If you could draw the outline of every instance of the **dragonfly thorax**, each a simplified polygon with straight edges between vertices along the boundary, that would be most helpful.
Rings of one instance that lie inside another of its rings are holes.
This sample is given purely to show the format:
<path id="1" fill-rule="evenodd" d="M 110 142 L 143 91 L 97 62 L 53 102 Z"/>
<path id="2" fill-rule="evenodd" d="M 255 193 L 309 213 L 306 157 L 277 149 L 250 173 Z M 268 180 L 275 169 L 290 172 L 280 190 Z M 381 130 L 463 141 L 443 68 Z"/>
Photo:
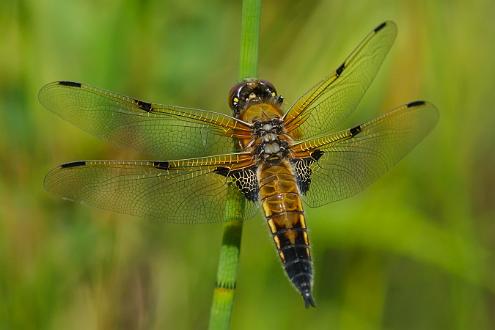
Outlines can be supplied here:
<path id="1" fill-rule="evenodd" d="M 264 142 L 268 142 L 276 140 L 279 134 L 283 133 L 283 121 L 279 118 L 272 118 L 271 120 L 265 121 L 255 121 L 253 124 L 253 135 L 257 138 L 261 138 Z"/>
<path id="2" fill-rule="evenodd" d="M 264 141 L 257 145 L 255 149 L 255 155 L 258 161 L 265 161 L 271 164 L 277 164 L 287 157 L 289 153 L 289 145 L 287 141 L 280 140 L 277 136 L 274 140 L 266 142 Z"/>
<path id="3" fill-rule="evenodd" d="M 277 117 L 266 120 L 257 120 L 253 122 L 253 140 L 255 155 L 258 161 L 263 160 L 272 163 L 279 163 L 284 158 L 288 156 L 289 150 L 289 145 L 287 141 L 285 141 L 284 135 L 283 120 Z"/>

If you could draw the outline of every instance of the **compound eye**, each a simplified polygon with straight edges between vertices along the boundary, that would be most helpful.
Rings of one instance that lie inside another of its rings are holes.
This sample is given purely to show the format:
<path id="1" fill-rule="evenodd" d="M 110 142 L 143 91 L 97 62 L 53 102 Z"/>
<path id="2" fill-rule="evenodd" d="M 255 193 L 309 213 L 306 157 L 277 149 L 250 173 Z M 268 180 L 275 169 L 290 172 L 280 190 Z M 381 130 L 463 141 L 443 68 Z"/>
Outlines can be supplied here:
<path id="1" fill-rule="evenodd" d="M 273 84 L 266 80 L 260 80 L 260 81 L 265 87 L 269 94 L 274 97 L 278 94 L 277 93 L 276 89 Z"/>
<path id="2" fill-rule="evenodd" d="M 245 82 L 242 82 L 235 85 L 230 89 L 228 99 L 229 105 L 231 109 L 236 110 L 238 107 L 241 100 L 240 99 L 240 95 L 242 90 L 245 86 Z"/>

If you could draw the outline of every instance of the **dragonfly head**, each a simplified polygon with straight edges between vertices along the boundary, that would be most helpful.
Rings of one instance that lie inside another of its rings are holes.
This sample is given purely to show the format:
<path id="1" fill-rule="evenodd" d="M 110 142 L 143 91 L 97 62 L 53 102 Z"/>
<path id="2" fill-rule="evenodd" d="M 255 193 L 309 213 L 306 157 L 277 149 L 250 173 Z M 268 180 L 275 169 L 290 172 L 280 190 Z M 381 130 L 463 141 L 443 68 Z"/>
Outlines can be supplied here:
<path id="1" fill-rule="evenodd" d="M 265 80 L 259 80 L 251 78 L 248 78 L 232 87 L 229 94 L 229 104 L 236 117 L 239 117 L 240 113 L 250 105 L 256 103 L 273 103 L 279 105 L 283 103 L 283 98 L 277 94 L 275 87 L 269 82 Z"/>

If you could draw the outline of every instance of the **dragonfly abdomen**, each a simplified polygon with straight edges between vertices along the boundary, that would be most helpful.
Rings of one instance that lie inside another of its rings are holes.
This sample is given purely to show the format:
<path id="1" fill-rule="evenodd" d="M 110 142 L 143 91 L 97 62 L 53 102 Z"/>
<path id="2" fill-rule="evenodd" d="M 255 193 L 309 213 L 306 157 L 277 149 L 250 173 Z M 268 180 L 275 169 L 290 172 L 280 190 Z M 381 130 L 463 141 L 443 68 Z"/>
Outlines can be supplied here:
<path id="1" fill-rule="evenodd" d="M 262 164 L 258 169 L 259 195 L 261 205 L 281 261 L 288 276 L 291 281 L 304 298 L 306 306 L 315 306 L 311 295 L 312 285 L 312 266 L 309 241 L 305 219 L 296 178 L 288 161 L 283 161 L 278 164 Z"/>

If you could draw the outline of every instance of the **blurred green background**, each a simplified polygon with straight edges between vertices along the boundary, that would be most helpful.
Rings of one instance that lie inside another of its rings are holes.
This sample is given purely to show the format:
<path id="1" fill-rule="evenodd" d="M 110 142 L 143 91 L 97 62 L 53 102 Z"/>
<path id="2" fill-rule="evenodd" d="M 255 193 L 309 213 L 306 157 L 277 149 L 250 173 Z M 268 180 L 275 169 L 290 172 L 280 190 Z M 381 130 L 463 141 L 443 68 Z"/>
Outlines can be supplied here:
<path id="1" fill-rule="evenodd" d="M 352 199 L 307 211 L 314 256 L 316 309 L 304 310 L 302 300 L 286 279 L 261 215 L 245 224 L 237 294 L 233 314 L 233 329 L 495 329 L 494 249 L 495 245 L 495 76 L 495 2 L 488 0 L 454 1 L 285 1 L 263 3 L 259 76 L 273 82 L 289 105 L 297 96 L 333 70 L 370 30 L 385 19 L 393 19 L 399 27 L 399 37 L 353 119 L 358 123 L 410 100 L 427 99 L 440 109 L 440 122 L 433 132 L 395 168 L 367 190 Z M 39 87 L 55 79 L 80 81 L 150 101 L 229 112 L 225 96 L 237 79 L 241 1 L 123 1 L 3 0 L 0 7 L 0 329 L 199 329 L 207 326 L 222 231 L 222 225 L 154 225 L 140 219 L 106 212 L 59 200 L 42 190 L 43 175 L 58 163 L 81 159 L 139 159 L 135 153 L 117 150 L 83 132 L 43 109 L 36 100 Z"/>

